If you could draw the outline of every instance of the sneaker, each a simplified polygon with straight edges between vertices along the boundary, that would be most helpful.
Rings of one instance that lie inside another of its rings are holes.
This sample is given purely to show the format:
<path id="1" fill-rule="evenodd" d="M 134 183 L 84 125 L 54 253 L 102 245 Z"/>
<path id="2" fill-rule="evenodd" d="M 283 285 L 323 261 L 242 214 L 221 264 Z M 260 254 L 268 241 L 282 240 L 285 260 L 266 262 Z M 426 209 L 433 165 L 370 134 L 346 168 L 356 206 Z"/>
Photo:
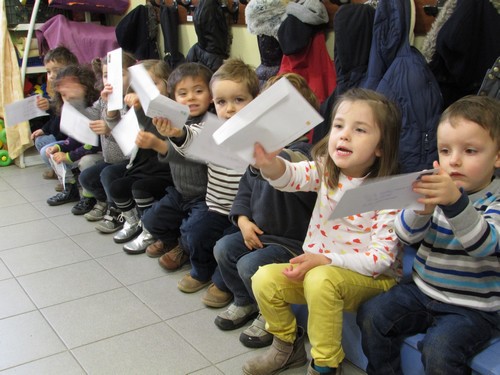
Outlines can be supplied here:
<path id="1" fill-rule="evenodd" d="M 263 316 L 260 313 L 257 318 L 253 321 L 252 325 L 244 330 L 240 335 L 239 339 L 242 344 L 247 347 L 254 348 L 260 348 L 268 346 L 272 344 L 273 339 L 273 335 L 265 330 L 265 324 L 266 322 Z"/>
<path id="2" fill-rule="evenodd" d="M 159 258 L 159 263 L 161 267 L 165 269 L 170 271 L 172 270 L 176 270 L 182 267 L 185 263 L 189 261 L 189 255 L 184 251 L 180 245 L 178 245 Z"/>
<path id="3" fill-rule="evenodd" d="M 92 197 L 88 198 L 86 197 L 82 197 L 78 203 L 72 208 L 71 212 L 75 215 L 83 215 L 89 212 L 93 207 L 96 203 L 96 199 Z"/>
<path id="4" fill-rule="evenodd" d="M 72 202 L 75 202 L 80 200 L 79 192 L 76 184 L 67 184 L 66 189 L 59 193 L 47 199 L 47 204 L 51 206 L 56 206 Z"/>
<path id="5" fill-rule="evenodd" d="M 42 173 L 42 175 L 43 179 L 56 179 L 58 178 L 54 170 L 52 169 L 48 169 Z"/>
<path id="6" fill-rule="evenodd" d="M 112 207 L 111 207 L 106 214 L 103 219 L 103 220 L 98 223 L 95 228 L 100 232 L 108 234 L 113 233 L 123 228 L 124 222 L 124 218 L 119 211 Z"/>
<path id="7" fill-rule="evenodd" d="M 241 327 L 246 324 L 250 320 L 255 318 L 258 314 L 258 308 L 256 304 L 251 304 L 243 306 L 238 306 L 233 303 L 228 307 L 228 309 L 221 313 L 217 316 L 214 322 L 216 326 L 222 330 L 233 330 Z"/>
<path id="8" fill-rule="evenodd" d="M 91 222 L 98 221 L 102 220 L 104 217 L 106 213 L 108 206 L 106 202 L 97 201 L 92 209 L 84 215 L 85 219 Z"/>
<path id="9" fill-rule="evenodd" d="M 182 279 L 178 282 L 177 286 L 179 290 L 185 293 L 193 293 L 198 291 L 210 284 L 210 280 L 208 281 L 200 281 L 194 278 L 188 273 L 189 274 L 184 275 Z"/>
<path id="10" fill-rule="evenodd" d="M 155 240 L 151 234 L 146 229 L 142 229 L 142 232 L 133 240 L 125 244 L 123 247 L 124 252 L 128 254 L 140 254 L 145 252 L 147 247 L 152 244 Z"/>
<path id="11" fill-rule="evenodd" d="M 62 183 L 60 182 L 59 182 L 55 185 L 54 190 L 57 192 L 62 192 L 64 189 L 64 187 Z"/>
<path id="12" fill-rule="evenodd" d="M 232 293 L 224 291 L 220 289 L 213 283 L 208 287 L 205 293 L 202 297 L 202 301 L 206 306 L 216 308 L 221 308 L 226 306 L 232 301 L 233 297 Z"/>

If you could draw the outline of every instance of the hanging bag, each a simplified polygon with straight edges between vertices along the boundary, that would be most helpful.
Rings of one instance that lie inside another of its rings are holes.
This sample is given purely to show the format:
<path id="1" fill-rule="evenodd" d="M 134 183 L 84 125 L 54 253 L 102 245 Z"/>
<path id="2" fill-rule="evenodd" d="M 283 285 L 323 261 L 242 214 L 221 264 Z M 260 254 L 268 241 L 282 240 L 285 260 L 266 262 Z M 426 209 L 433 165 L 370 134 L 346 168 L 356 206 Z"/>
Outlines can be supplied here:
<path id="1" fill-rule="evenodd" d="M 122 15 L 126 12 L 130 5 L 130 0 L 49 0 L 49 6 L 56 8 L 65 9 L 78 12 L 85 12 L 113 14 Z"/>

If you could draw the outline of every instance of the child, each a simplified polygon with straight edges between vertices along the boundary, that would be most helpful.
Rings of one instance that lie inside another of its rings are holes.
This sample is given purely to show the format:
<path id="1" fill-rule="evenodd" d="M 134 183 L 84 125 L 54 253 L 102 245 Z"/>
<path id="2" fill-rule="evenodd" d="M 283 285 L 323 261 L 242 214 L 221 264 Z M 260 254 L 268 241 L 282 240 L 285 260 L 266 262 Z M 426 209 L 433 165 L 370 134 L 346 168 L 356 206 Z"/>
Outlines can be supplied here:
<path id="1" fill-rule="evenodd" d="M 397 238 L 393 233 L 394 210 L 372 211 L 334 220 L 328 219 L 345 190 L 358 186 L 366 179 L 391 175 L 397 170 L 397 153 L 401 116 L 396 106 L 381 95 L 370 90 L 354 89 L 340 97 L 333 111 L 333 120 L 329 135 L 316 145 L 313 151 L 314 162 L 291 163 L 275 156 L 277 152 L 267 154 L 258 143 L 255 148 L 256 165 L 273 186 L 284 191 L 318 191 L 318 196 L 303 246 L 304 254 L 291 259 L 289 264 L 269 264 L 259 268 L 252 278 L 252 289 L 269 332 L 274 335 L 272 345 L 266 352 L 246 362 L 243 368 L 244 374 L 250 375 L 275 373 L 287 368 L 302 366 L 307 360 L 304 344 L 304 330 L 296 324 L 295 317 L 291 310 L 291 304 L 307 304 L 309 313 L 308 320 L 308 333 L 312 348 L 308 374 L 335 374 L 344 356 L 341 346 L 342 322 L 343 309 L 353 311 L 364 301 L 392 287 L 396 282 L 395 278 L 401 274 L 400 263 L 396 261 L 399 245 Z"/>
<path id="2" fill-rule="evenodd" d="M 169 163 L 172 172 L 173 186 L 168 186 L 164 196 L 160 201 L 155 203 L 142 217 L 143 227 L 146 231 L 148 240 L 157 239 L 147 247 L 138 247 L 134 254 L 146 252 L 149 257 L 159 257 L 165 254 L 164 258 L 160 258 L 160 265 L 170 270 L 179 269 L 189 258 L 183 250 L 189 248 L 188 231 L 196 228 L 201 218 L 205 217 L 208 208 L 205 202 L 205 196 L 207 188 L 207 168 L 205 164 L 184 158 L 169 141 L 164 143 L 164 149 L 160 151 L 158 156 L 161 161 Z M 200 123 L 203 117 L 209 109 L 212 98 L 208 86 L 212 73 L 206 66 L 196 63 L 183 63 L 173 70 L 168 80 L 168 85 L 169 96 L 180 103 L 189 105 L 190 115 L 185 126 L 193 126 Z M 163 127 L 169 120 L 156 118 L 152 121 L 162 133 Z"/>
<path id="3" fill-rule="evenodd" d="M 136 151 L 132 153 L 129 163 L 123 171 L 123 165 L 112 165 L 105 168 L 102 173 L 109 174 L 118 170 L 124 173 L 119 177 L 109 182 L 109 195 L 125 220 L 123 227 L 114 235 L 113 240 L 117 243 L 126 243 L 132 240 L 142 232 L 140 218 L 143 213 L 150 208 L 153 202 L 163 197 L 166 187 L 172 184 L 171 172 L 168 164 L 161 163 L 158 159 L 157 153 L 161 151 L 165 142 L 152 123 L 152 119 L 146 116 L 140 104 L 137 94 L 131 93 L 125 96 L 124 101 L 128 106 L 135 109 L 139 124 L 141 129 L 136 138 Z M 160 60 L 146 60 L 142 62 L 162 95 L 167 93 L 166 81 L 170 74 L 170 70 L 165 62 Z M 117 217 L 106 217 L 96 227 L 100 232 L 108 233 L 121 224 Z M 107 111 L 106 122 L 110 129 L 117 125 L 121 119 L 120 111 Z M 112 91 L 111 85 L 107 83 L 104 88 L 102 94 L 105 99 Z M 130 248 L 127 243 L 123 248 L 126 252 L 135 250 L 134 245 Z"/>
<path id="4" fill-rule="evenodd" d="M 363 304 L 358 312 L 357 321 L 362 331 L 362 343 L 364 352 L 368 358 L 367 374 L 401 374 L 400 347 L 404 337 L 418 333 L 427 332 L 421 343 L 422 359 L 426 374 L 469 374 L 468 360 L 483 348 L 500 322 L 500 300 L 499 247 L 498 234 L 500 223 L 500 181 L 495 175 L 495 169 L 500 167 L 500 102 L 485 96 L 467 96 L 454 103 L 442 114 L 437 131 L 439 162 L 434 162 L 434 167 L 440 169 L 436 174 L 424 176 L 414 184 L 414 191 L 425 196 L 418 200 L 426 205 L 423 211 L 403 210 L 396 219 L 396 233 L 403 242 L 412 244 L 421 243 L 413 263 L 413 283 L 400 284 Z"/>
<path id="5" fill-rule="evenodd" d="M 46 149 L 47 158 L 51 156 L 56 164 L 64 163 L 66 171 L 65 174 L 65 187 L 63 191 L 47 199 L 47 205 L 54 206 L 76 201 L 80 199 L 79 192 L 74 174 L 72 169 L 78 168 L 82 170 L 91 166 L 102 159 L 101 155 L 96 153 L 100 150 L 100 146 L 85 145 L 68 136 L 66 140 L 58 142 Z M 84 66 L 73 65 L 62 69 L 58 73 L 54 84 L 56 93 L 54 99 L 57 113 L 60 114 L 64 103 L 68 102 L 85 115 L 90 117 L 93 110 L 89 109 L 99 96 L 98 92 L 95 88 L 95 76 L 91 69 Z"/>
<path id="6" fill-rule="evenodd" d="M 217 295 L 212 294 L 212 303 L 220 307 L 229 303 L 232 298 L 231 293 L 225 292 L 226 288 L 219 274 L 215 273 L 217 265 L 213 252 L 214 246 L 217 240 L 227 233 L 234 232 L 236 228 L 228 218 L 233 201 L 237 191 L 242 172 L 228 169 L 208 162 L 208 181 L 205 201 L 208 209 L 204 216 L 200 216 L 198 224 L 188 231 L 187 235 L 190 239 L 188 250 L 192 268 L 178 283 L 178 289 L 186 293 L 195 292 L 214 282 L 213 288 L 221 292 Z M 218 117 L 225 120 L 231 118 L 255 98 L 259 92 L 259 80 L 253 68 L 239 59 L 227 59 L 213 75 L 210 81 L 210 88 Z M 163 134 L 168 135 L 176 148 L 182 154 L 202 128 L 202 124 L 185 127 L 182 131 L 169 127 L 167 122 L 163 128 Z M 172 254 L 167 253 L 160 258 L 160 264 L 167 265 L 172 258 Z M 177 133 L 177 138 L 172 136 Z"/>
<path id="7" fill-rule="evenodd" d="M 228 309 L 217 316 L 215 323 L 220 329 L 231 330 L 241 327 L 257 313 L 257 308 L 251 287 L 251 277 L 260 266 L 270 263 L 283 263 L 302 253 L 302 245 L 316 198 L 316 193 L 310 192 L 285 193 L 275 189 L 261 177 L 259 171 L 249 166 L 241 180 L 237 194 L 230 213 L 230 220 L 240 228 L 240 232 L 225 236 L 217 242 L 214 252 L 222 277 L 234 296 L 234 300 Z M 271 344 L 272 336 L 265 329 L 265 322 L 260 314 L 257 320 L 240 335 L 240 341 L 247 347 L 263 347 Z M 316 97 L 303 77 L 294 73 L 287 73 L 270 78 L 264 87 L 266 89 L 283 77 L 287 78 L 315 108 L 319 107 Z M 310 160 L 310 146 L 305 135 L 288 145 L 279 155 L 284 158 L 291 161 Z M 218 301 L 223 292 L 214 285 L 208 289 L 203 300 L 207 306 L 218 307 L 213 303 Z M 293 215 L 285 215 L 275 214 L 284 211 L 293 212 Z"/>
<path id="8" fill-rule="evenodd" d="M 97 134 L 99 134 L 102 149 L 103 161 L 81 172 L 79 178 L 80 185 L 82 186 L 82 200 L 71 210 L 75 214 L 83 214 L 88 221 L 98 221 L 103 219 L 108 207 L 108 200 L 107 195 L 101 180 L 101 173 L 104 168 L 112 164 L 120 164 L 123 168 L 113 177 L 106 178 L 118 178 L 124 173 L 127 159 L 123 154 L 119 146 L 111 133 L 111 129 L 104 120 L 107 112 L 107 98 L 102 97 L 94 104 L 94 108 L 96 115 L 100 119 L 90 122 L 90 128 Z M 127 53 L 122 53 L 122 67 L 123 93 L 126 94 L 129 87 L 129 82 L 128 67 L 135 65 L 135 58 L 131 55 Z M 94 59 L 93 64 L 97 70 L 100 65 L 100 74 L 104 86 L 107 82 L 107 61 L 105 57 L 104 59 Z M 125 104 L 120 114 L 124 115 L 127 112 L 128 108 Z"/>
<path id="9" fill-rule="evenodd" d="M 41 128 L 36 130 L 32 133 L 31 138 L 34 142 L 37 149 L 40 154 L 42 159 L 48 168 L 41 176 L 45 179 L 56 179 L 57 177 L 51 166 L 46 154 L 46 148 L 52 145 L 58 141 L 62 141 L 68 137 L 60 131 L 60 116 L 55 114 L 51 108 L 50 99 L 42 97 L 37 97 L 37 107 L 42 110 L 49 111 L 50 116 L 47 122 Z M 59 71 L 63 68 L 70 65 L 78 65 L 78 58 L 66 47 L 60 46 L 48 51 L 44 58 L 44 65 L 47 71 L 47 88 L 53 89 L 55 79 Z"/>

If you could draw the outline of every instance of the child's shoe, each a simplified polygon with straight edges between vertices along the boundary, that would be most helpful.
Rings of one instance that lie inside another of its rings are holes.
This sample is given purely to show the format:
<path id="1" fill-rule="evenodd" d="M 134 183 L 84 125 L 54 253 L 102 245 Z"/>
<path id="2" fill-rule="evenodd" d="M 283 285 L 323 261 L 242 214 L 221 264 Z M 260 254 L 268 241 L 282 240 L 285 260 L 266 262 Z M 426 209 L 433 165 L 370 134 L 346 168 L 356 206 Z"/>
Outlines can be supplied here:
<path id="1" fill-rule="evenodd" d="M 233 294 L 231 292 L 227 292 L 220 289 L 213 283 L 208 287 L 205 293 L 202 297 L 202 301 L 206 306 L 214 308 L 221 308 L 227 306 L 231 302 L 233 298 Z"/>
<path id="2" fill-rule="evenodd" d="M 145 252 L 147 247 L 152 244 L 155 240 L 149 231 L 148 232 L 144 227 L 141 234 L 133 240 L 127 243 L 123 247 L 124 251 L 129 254 L 140 254 Z"/>
<path id="3" fill-rule="evenodd" d="M 222 330 L 233 330 L 241 327 L 249 321 L 257 316 L 258 312 L 258 308 L 256 304 L 250 304 L 243 306 L 238 306 L 232 303 L 228 308 L 217 316 L 214 322 L 216 326 Z"/>
<path id="4" fill-rule="evenodd" d="M 123 228 L 124 223 L 124 219 L 121 213 L 117 209 L 113 207 L 109 207 L 107 212 L 102 221 L 99 222 L 95 227 L 99 232 L 107 234 L 113 233 Z"/>
<path id="5" fill-rule="evenodd" d="M 146 253 L 149 257 L 156 258 L 160 257 L 168 252 L 174 248 L 179 244 L 177 243 L 173 243 L 170 245 L 166 245 L 160 240 L 156 240 L 155 242 L 150 245 L 146 248 Z"/>
<path id="6" fill-rule="evenodd" d="M 62 192 L 64 189 L 64 187 L 62 183 L 60 182 L 59 182 L 54 186 L 54 190 L 57 192 Z"/>
<path id="7" fill-rule="evenodd" d="M 272 334 L 265 330 L 265 324 L 266 322 L 263 316 L 260 313 L 257 318 L 253 321 L 252 325 L 244 330 L 240 335 L 239 339 L 242 344 L 247 347 L 254 348 L 260 348 L 268 346 L 272 344 L 273 338 Z"/>
<path id="8" fill-rule="evenodd" d="M 275 336 L 271 346 L 266 352 L 247 361 L 243 367 L 243 373 L 246 375 L 266 375 L 275 374 L 287 369 L 303 366 L 307 361 L 307 356 L 304 343 L 304 331 L 302 327 L 297 327 L 297 335 L 295 341 L 292 343 L 285 342 Z"/>
<path id="9" fill-rule="evenodd" d="M 183 249 L 180 245 L 178 245 L 159 258 L 159 263 L 161 267 L 169 271 L 176 270 L 182 267 L 185 263 L 189 261 L 189 257 L 187 253 Z"/>
<path id="10" fill-rule="evenodd" d="M 122 215 L 125 220 L 123 228 L 113 237 L 114 243 L 125 243 L 130 241 L 139 235 L 142 231 L 142 229 L 139 218 L 139 214 L 135 206 L 133 209 L 126 211 L 122 212 Z"/>
<path id="11" fill-rule="evenodd" d="M 47 199 L 47 204 L 51 206 L 55 206 L 73 202 L 79 201 L 80 198 L 78 188 L 76 184 L 66 184 L 66 188 L 61 192 Z"/>
<path id="12" fill-rule="evenodd" d="M 92 222 L 102 220 L 106 214 L 108 206 L 107 202 L 97 201 L 92 209 L 84 215 L 85 219 Z"/>
<path id="13" fill-rule="evenodd" d="M 43 179 L 56 179 L 58 178 L 54 170 L 52 169 L 46 169 L 42 174 Z"/>
<path id="14" fill-rule="evenodd" d="M 78 203 L 72 208 L 71 212 L 75 215 L 83 215 L 87 213 L 92 210 L 92 209 L 96 203 L 96 199 L 92 197 L 82 197 Z"/>
<path id="15" fill-rule="evenodd" d="M 330 368 L 329 371 L 324 372 L 324 371 L 317 371 L 314 365 L 314 360 L 311 360 L 308 367 L 306 375 L 341 375 L 342 373 L 342 366 L 340 365 L 336 368 Z"/>
<path id="16" fill-rule="evenodd" d="M 206 281 L 201 281 L 194 278 L 188 273 L 184 275 L 182 279 L 178 282 L 177 286 L 179 290 L 185 293 L 193 293 L 198 291 L 210 284 L 210 280 Z"/>

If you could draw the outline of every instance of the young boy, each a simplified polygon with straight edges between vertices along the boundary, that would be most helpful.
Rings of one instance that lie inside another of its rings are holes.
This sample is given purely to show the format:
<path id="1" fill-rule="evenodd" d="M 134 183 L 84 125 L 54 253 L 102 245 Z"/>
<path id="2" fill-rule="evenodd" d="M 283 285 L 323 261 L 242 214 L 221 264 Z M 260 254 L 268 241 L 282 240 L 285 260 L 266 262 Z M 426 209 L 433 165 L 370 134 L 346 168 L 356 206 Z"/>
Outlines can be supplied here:
<path id="1" fill-rule="evenodd" d="M 258 310 L 252 290 L 251 278 L 260 266 L 270 263 L 288 262 L 292 258 L 303 253 L 302 244 L 306 234 L 311 214 L 318 194 L 310 192 L 284 193 L 272 187 L 267 180 L 263 179 L 258 170 L 249 166 L 240 182 L 239 188 L 229 216 L 232 222 L 240 228 L 239 232 L 225 236 L 218 241 L 214 249 L 214 254 L 224 281 L 234 296 L 234 300 L 227 310 L 220 313 L 215 320 L 215 324 L 222 330 L 233 330 L 242 326 L 255 316 Z M 265 319 L 260 315 L 240 336 L 240 340 L 246 347 L 263 347 L 271 344 L 273 336 L 265 330 Z M 292 73 L 272 77 L 266 84 L 264 90 L 285 76 L 315 108 L 319 107 L 316 97 L 303 77 Z M 305 136 L 288 145 L 279 155 L 290 161 L 309 160 L 311 147 Z M 203 301 L 207 306 L 214 307 L 213 300 L 222 293 L 213 285 L 206 292 Z M 293 211 L 293 215 L 282 214 Z"/>
<path id="2" fill-rule="evenodd" d="M 219 299 L 215 301 L 218 307 L 226 305 L 232 298 L 231 293 L 227 292 L 223 282 L 216 270 L 217 265 L 213 253 L 213 248 L 217 240 L 227 233 L 237 230 L 227 218 L 237 191 L 242 172 L 229 169 L 208 163 L 208 180 L 205 201 L 208 209 L 203 216 L 200 216 L 197 225 L 187 229 L 186 234 L 189 239 L 188 250 L 192 268 L 178 283 L 179 290 L 188 293 L 196 292 L 213 282 L 225 291 L 219 295 Z M 259 80 L 253 68 L 238 59 L 229 59 L 215 72 L 210 81 L 210 88 L 218 117 L 225 120 L 229 119 L 254 99 L 259 94 Z M 202 123 L 185 128 L 181 131 L 167 127 L 165 135 L 169 135 L 174 146 L 182 154 L 202 128 Z M 178 257 L 173 251 L 160 257 L 160 265 L 167 269 L 171 269 L 172 260 Z"/>
<path id="3" fill-rule="evenodd" d="M 37 104 L 38 108 L 45 111 L 49 111 L 50 116 L 47 122 L 41 128 L 36 130 L 32 133 L 31 138 L 34 142 L 36 147 L 48 169 L 41 174 L 44 179 L 58 179 L 51 166 L 46 154 L 46 148 L 54 144 L 58 141 L 66 140 L 67 136 L 60 131 L 60 116 L 53 113 L 50 103 L 50 99 L 43 97 L 37 97 Z M 48 92 L 54 89 L 54 82 L 58 72 L 63 68 L 69 65 L 78 65 L 78 58 L 66 47 L 60 46 L 48 51 L 44 58 L 44 65 L 47 71 L 47 82 Z"/>
<path id="4" fill-rule="evenodd" d="M 495 168 L 500 167 L 500 102 L 488 97 L 467 96 L 452 104 L 442 115 L 437 132 L 439 159 L 433 166 L 440 170 L 434 175 L 425 176 L 414 184 L 414 191 L 423 195 L 420 202 L 425 204 L 425 210 L 418 212 L 403 209 L 396 221 L 396 231 L 399 238 L 407 244 L 421 243 L 413 264 L 413 283 L 401 284 L 365 303 L 358 312 L 357 321 L 362 331 L 362 345 L 369 362 L 367 374 L 401 374 L 400 347 L 404 337 L 422 332 L 427 332 L 421 343 L 422 359 L 426 373 L 439 374 L 469 374 L 470 370 L 467 365 L 468 360 L 477 353 L 490 338 L 493 330 L 500 322 L 500 275 L 499 270 L 500 180 L 495 177 Z"/>

